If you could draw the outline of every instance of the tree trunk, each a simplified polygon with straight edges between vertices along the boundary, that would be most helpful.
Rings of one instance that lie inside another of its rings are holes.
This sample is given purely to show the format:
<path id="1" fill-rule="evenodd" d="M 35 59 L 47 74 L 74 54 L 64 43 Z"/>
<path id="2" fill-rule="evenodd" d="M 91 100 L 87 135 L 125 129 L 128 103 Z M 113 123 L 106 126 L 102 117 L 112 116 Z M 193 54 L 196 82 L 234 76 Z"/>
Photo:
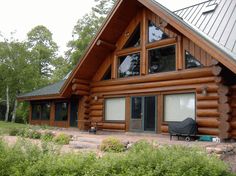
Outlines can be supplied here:
<path id="1" fill-rule="evenodd" d="M 16 98 L 14 105 L 14 107 L 12 117 L 11 122 L 15 122 L 16 115 L 17 105 L 17 100 Z"/>
<path id="2" fill-rule="evenodd" d="M 6 123 L 8 121 L 9 113 L 9 88 L 7 85 L 6 90 L 6 108 L 5 119 Z"/>

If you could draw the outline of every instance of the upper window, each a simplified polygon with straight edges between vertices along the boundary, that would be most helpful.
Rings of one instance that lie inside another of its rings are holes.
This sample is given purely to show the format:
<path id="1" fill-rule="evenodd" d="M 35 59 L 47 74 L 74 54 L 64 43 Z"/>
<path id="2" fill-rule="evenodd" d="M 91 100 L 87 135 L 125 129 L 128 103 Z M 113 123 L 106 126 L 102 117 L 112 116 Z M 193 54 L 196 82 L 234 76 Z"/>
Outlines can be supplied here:
<path id="1" fill-rule="evenodd" d="M 132 53 L 134 54 L 125 55 L 127 56 L 122 56 L 118 58 L 118 77 L 120 78 L 132 76 L 139 75 L 140 73 L 140 53 Z"/>
<path id="2" fill-rule="evenodd" d="M 151 73 L 157 73 L 161 72 L 174 71 L 176 68 L 176 62 L 175 45 L 170 45 L 172 46 L 168 46 L 160 48 L 152 49 L 148 51 L 149 57 L 148 56 L 149 61 L 148 66 L 148 72 Z"/>
<path id="3" fill-rule="evenodd" d="M 187 93 L 185 94 L 173 94 L 165 95 L 164 98 L 164 121 L 182 121 L 187 118 L 189 117 L 195 119 L 195 94 L 193 93 Z"/>
<path id="4" fill-rule="evenodd" d="M 168 35 L 163 32 L 163 31 L 152 22 L 150 21 L 148 21 L 148 42 L 150 43 L 156 41 L 157 41 L 168 38 Z"/>
<path id="5" fill-rule="evenodd" d="M 140 24 L 138 24 L 138 25 L 135 29 L 133 33 L 129 36 L 129 33 L 127 33 L 127 35 L 129 38 L 125 44 L 123 48 L 123 49 L 132 47 L 136 47 L 140 45 Z"/>
<path id="6" fill-rule="evenodd" d="M 37 104 L 32 104 L 32 120 L 49 120 L 50 118 L 50 107 L 51 109 L 50 103 L 41 103 Z"/>
<path id="7" fill-rule="evenodd" d="M 193 56 L 187 51 L 185 51 L 185 68 L 187 69 L 191 68 L 202 67 L 203 65 Z"/>
<path id="8" fill-rule="evenodd" d="M 56 103 L 55 106 L 55 111 L 56 109 L 55 116 L 55 121 L 67 121 L 68 115 L 68 104 L 65 102 L 58 102 L 60 103 Z"/>
<path id="9" fill-rule="evenodd" d="M 110 98 L 105 100 L 105 120 L 110 121 L 124 121 L 125 119 L 125 98 Z"/>
<path id="10" fill-rule="evenodd" d="M 111 78 L 111 67 L 110 65 L 108 69 L 103 76 L 102 80 L 110 80 Z"/>

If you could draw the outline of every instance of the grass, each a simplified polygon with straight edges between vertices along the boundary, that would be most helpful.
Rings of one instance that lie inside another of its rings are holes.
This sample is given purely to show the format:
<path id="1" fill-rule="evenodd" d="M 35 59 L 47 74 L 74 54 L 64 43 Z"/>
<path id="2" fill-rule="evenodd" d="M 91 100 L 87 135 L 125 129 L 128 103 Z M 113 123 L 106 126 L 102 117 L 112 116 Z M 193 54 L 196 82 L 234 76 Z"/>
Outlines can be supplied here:
<path id="1" fill-rule="evenodd" d="M 8 122 L 0 121 L 0 134 L 9 134 L 10 131 L 15 128 L 20 129 L 26 128 L 30 126 L 28 124 L 24 124 L 16 123 Z"/>

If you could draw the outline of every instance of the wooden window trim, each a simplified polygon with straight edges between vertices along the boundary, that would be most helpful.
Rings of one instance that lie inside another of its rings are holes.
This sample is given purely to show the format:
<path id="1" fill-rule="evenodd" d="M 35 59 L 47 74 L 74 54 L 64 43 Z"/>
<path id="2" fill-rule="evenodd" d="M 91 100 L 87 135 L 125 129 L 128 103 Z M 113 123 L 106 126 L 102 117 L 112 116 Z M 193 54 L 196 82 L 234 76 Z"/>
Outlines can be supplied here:
<path id="1" fill-rule="evenodd" d="M 167 38 L 169 39 L 165 39 L 157 41 L 151 43 L 147 43 L 146 45 L 146 49 L 149 50 L 153 48 L 159 48 L 174 44 L 177 44 L 177 42 L 176 38 Z"/>
<path id="2" fill-rule="evenodd" d="M 137 53 L 138 51 L 141 55 L 141 47 L 139 46 L 140 47 L 135 47 L 119 50 L 117 51 L 116 54 L 117 57 L 124 56 L 130 54 Z"/>

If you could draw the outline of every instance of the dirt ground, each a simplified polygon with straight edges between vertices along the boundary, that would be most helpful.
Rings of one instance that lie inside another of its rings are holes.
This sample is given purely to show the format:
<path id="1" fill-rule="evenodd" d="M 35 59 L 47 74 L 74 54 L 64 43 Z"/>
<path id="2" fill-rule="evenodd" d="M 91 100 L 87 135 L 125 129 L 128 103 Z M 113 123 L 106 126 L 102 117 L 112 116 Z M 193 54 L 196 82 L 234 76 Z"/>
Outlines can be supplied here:
<path id="1" fill-rule="evenodd" d="M 154 143 L 157 145 L 183 145 L 191 147 L 201 147 L 206 149 L 208 147 L 218 147 L 216 148 L 224 147 L 229 144 L 223 143 L 206 142 L 194 141 L 187 142 L 183 140 L 185 139 L 176 140 L 178 139 L 174 137 L 171 141 L 168 135 L 164 135 L 145 133 L 132 133 L 108 132 L 100 131 L 96 134 L 90 134 L 87 132 L 82 132 L 77 129 L 56 129 L 58 130 L 53 130 L 53 133 L 57 134 L 61 133 L 65 133 L 72 136 L 72 140 L 69 145 L 66 145 L 62 146 L 61 151 L 64 152 L 70 152 L 93 151 L 100 155 L 101 153 L 98 149 L 100 144 L 102 140 L 110 136 L 116 137 L 125 143 L 133 143 L 139 140 L 140 140 L 144 139 Z M 222 159 L 227 163 L 230 165 L 232 171 L 236 173 L 236 156 L 235 152 L 229 155 L 224 156 Z M 4 136 L 3 138 L 8 144 L 12 145 L 17 141 L 17 137 L 13 136 Z M 36 144 L 40 144 L 40 140 L 37 140 L 29 139 L 32 143 Z M 229 143 L 232 145 L 236 146 L 236 143 Z"/>

